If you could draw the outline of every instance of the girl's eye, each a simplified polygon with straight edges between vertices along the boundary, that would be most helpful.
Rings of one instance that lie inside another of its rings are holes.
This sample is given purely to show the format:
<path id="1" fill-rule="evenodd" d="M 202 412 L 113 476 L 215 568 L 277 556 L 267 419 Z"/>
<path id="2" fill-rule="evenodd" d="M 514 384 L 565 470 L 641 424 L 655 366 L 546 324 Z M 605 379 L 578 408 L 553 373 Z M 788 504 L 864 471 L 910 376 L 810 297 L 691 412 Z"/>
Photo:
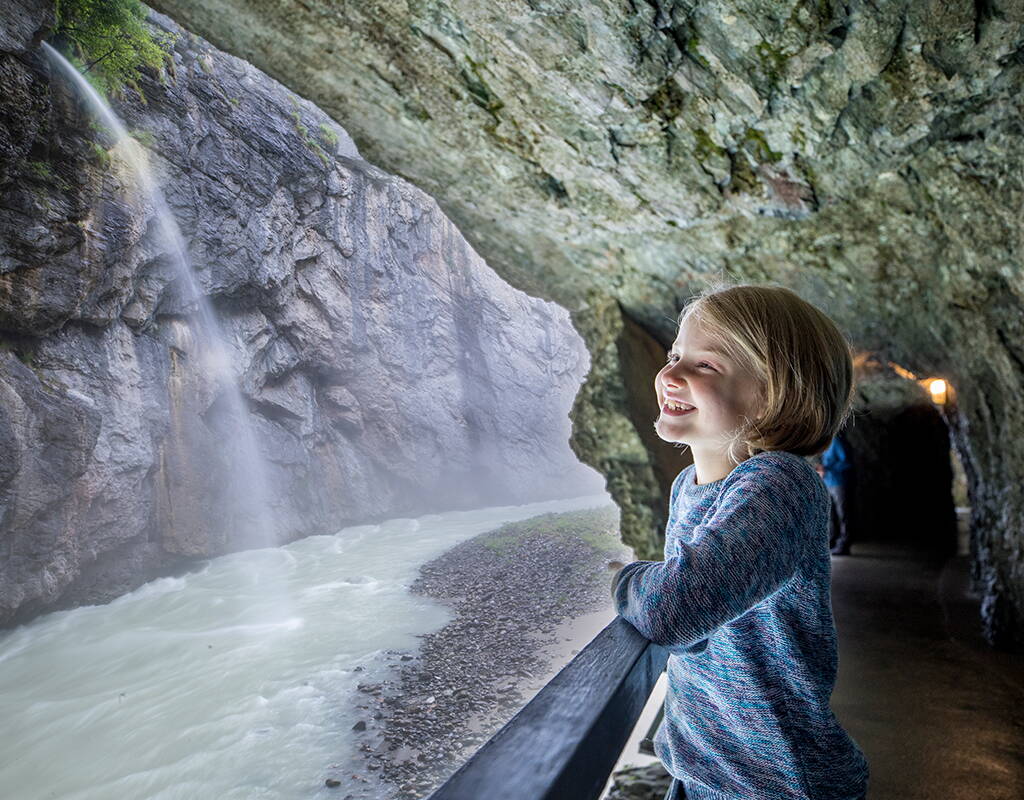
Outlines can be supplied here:
<path id="1" fill-rule="evenodd" d="M 695 366 L 699 367 L 706 368 L 712 371 L 715 371 L 711 365 L 706 362 L 700 362 Z M 670 351 L 667 355 L 667 363 L 674 363 L 673 358 L 677 359 L 679 358 L 672 353 Z"/>

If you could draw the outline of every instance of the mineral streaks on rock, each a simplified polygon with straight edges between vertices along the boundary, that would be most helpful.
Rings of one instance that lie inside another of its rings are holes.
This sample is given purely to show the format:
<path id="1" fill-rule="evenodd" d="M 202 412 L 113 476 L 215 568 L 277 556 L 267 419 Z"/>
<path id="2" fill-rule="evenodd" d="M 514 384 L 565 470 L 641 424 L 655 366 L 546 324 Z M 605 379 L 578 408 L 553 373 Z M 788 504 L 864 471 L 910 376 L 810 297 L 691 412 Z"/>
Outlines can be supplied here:
<path id="1" fill-rule="evenodd" d="M 706 276 L 724 272 L 738 279 L 788 284 L 836 318 L 852 340 L 920 373 L 941 374 L 956 383 L 977 454 L 1002 449 L 1024 422 L 1017 351 L 997 308 L 1021 319 L 1020 228 L 1022 146 L 1020 127 L 1024 8 L 1021 3 L 824 2 L 492 3 L 449 0 L 400 7 L 377 3 L 157 0 L 157 7 L 308 97 L 345 125 L 365 156 L 427 190 L 494 269 L 514 285 L 568 307 L 594 359 L 586 397 L 577 402 L 576 449 L 582 459 L 599 467 L 623 510 L 624 537 L 644 555 L 655 558 L 665 490 L 672 476 L 651 468 L 662 456 L 635 459 L 648 418 L 635 416 L 630 393 L 651 391 L 647 385 L 622 386 L 620 353 L 604 326 L 618 307 L 658 345 L 668 344 L 677 308 Z M 1010 610 L 986 618 L 990 640 L 1016 638 L 1024 627 L 1024 560 L 1019 553 L 1024 461 L 983 456 L 973 490 L 979 556 L 990 596 Z M 617 445 L 596 444 L 609 429 Z"/>
<path id="2" fill-rule="evenodd" d="M 601 490 L 600 477 L 578 464 L 569 448 L 568 409 L 590 362 L 565 310 L 508 286 L 482 261 L 432 199 L 412 185 L 365 162 L 341 126 L 249 65 L 220 52 L 155 13 L 150 22 L 179 34 L 168 75 L 143 74 L 144 102 L 131 90 L 114 107 L 142 144 L 184 234 L 199 282 L 216 308 L 262 451 L 269 457 L 281 541 L 392 516 L 494 504 L 522 503 Z M 220 498 L 231 471 L 231 444 L 221 440 L 219 389 L 197 364 L 190 312 L 156 232 L 151 210 L 108 136 L 95 130 L 79 101 L 39 57 L 30 36 L 46 26 L 47 6 L 40 3 L 17 44 L 0 53 L 3 189 L 0 201 L 0 446 L 0 625 L 56 606 L 106 599 L 185 559 L 222 553 L 236 546 L 222 519 Z"/>

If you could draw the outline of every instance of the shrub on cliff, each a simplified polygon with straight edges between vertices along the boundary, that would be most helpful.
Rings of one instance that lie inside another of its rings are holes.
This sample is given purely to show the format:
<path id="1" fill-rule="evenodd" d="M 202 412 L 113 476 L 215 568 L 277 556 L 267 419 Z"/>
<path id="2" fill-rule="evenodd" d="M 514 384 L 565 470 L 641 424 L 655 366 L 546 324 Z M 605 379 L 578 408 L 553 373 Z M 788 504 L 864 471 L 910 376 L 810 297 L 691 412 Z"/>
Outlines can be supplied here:
<path id="1" fill-rule="evenodd" d="M 91 76 L 100 89 L 107 95 L 118 94 L 127 84 L 142 94 L 137 84 L 138 70 L 145 65 L 157 70 L 163 66 L 174 37 L 168 34 L 155 33 L 146 25 L 147 8 L 137 0 L 57 0 L 54 38 L 65 44 L 83 71 Z"/>

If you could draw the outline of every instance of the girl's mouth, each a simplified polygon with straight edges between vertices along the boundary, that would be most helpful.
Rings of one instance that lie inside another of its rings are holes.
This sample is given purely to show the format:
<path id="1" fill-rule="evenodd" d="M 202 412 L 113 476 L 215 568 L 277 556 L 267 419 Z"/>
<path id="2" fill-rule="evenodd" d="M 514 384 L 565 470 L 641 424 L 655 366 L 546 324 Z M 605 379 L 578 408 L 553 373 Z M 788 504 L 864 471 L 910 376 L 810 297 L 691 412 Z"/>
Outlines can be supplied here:
<path id="1" fill-rule="evenodd" d="M 686 410 L 676 410 L 669 407 L 666 402 L 662 407 L 662 413 L 671 416 L 683 416 L 696 411 L 696 408 L 690 408 Z"/>

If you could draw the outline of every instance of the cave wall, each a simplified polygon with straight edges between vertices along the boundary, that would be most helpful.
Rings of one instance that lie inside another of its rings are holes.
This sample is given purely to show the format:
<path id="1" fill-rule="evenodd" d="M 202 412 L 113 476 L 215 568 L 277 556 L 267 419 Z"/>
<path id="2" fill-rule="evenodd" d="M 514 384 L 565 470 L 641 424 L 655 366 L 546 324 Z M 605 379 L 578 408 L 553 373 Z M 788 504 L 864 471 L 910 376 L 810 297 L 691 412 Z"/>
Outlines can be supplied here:
<path id="1" fill-rule="evenodd" d="M 958 451 L 969 467 L 978 568 L 986 588 L 985 635 L 1001 647 L 1024 643 L 1023 460 L 1011 443 L 1023 432 L 1024 316 L 1021 312 L 1022 97 L 1024 4 L 1019 0 L 868 3 L 743 0 L 591 3 L 440 0 L 418 4 L 156 0 L 156 7 L 315 102 L 345 126 L 365 156 L 429 192 L 474 246 L 511 284 L 563 304 L 586 341 L 594 363 L 574 411 L 574 450 L 604 473 L 623 512 L 623 537 L 642 554 L 656 558 L 664 514 L 665 458 L 645 446 L 631 394 L 650 392 L 646 381 L 625 385 L 621 341 L 628 316 L 660 347 L 671 342 L 676 311 L 712 274 L 788 285 L 832 315 L 858 349 L 873 350 L 919 374 L 944 376 L 960 390 Z"/>
<path id="2" fill-rule="evenodd" d="M 590 361 L 565 309 L 511 287 L 494 273 L 423 190 L 364 161 L 343 127 L 262 73 L 153 13 L 150 23 L 178 35 L 169 69 L 145 74 L 114 106 L 137 141 L 114 143 L 36 44 L 53 19 L 51 3 L 26 2 L 0 40 L 0 499 L 0 625 L 68 604 L 102 601 L 185 562 L 247 546 L 225 511 L 225 497 L 238 475 L 239 450 L 224 420 L 224 390 L 201 365 L 196 343 L 200 333 L 148 199 L 126 159 L 125 147 L 142 147 L 179 222 L 200 287 L 214 305 L 261 453 L 268 459 L 274 527 L 280 541 L 367 521 L 460 508 L 522 503 L 602 491 L 602 477 L 578 462 L 569 447 L 571 403 Z"/>

